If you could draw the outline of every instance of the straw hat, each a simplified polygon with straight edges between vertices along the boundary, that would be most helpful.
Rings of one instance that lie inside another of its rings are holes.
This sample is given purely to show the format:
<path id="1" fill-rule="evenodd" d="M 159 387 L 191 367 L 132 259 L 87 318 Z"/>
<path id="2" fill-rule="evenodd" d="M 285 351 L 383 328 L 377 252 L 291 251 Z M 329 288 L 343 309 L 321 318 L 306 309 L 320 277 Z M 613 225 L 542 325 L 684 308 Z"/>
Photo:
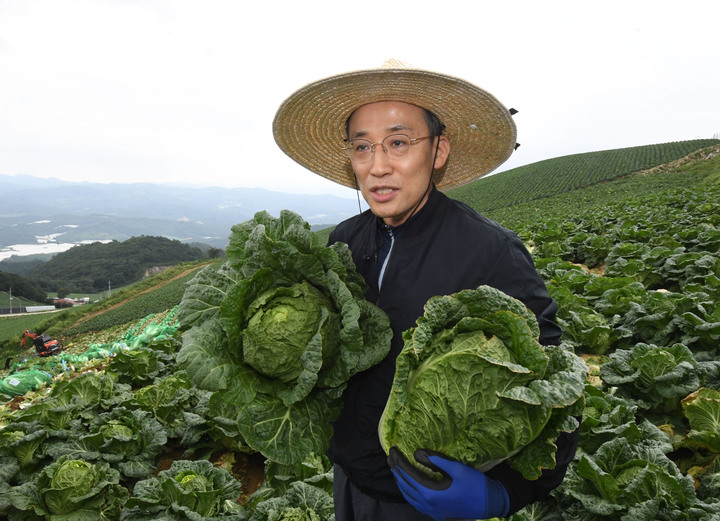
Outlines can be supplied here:
<path id="1" fill-rule="evenodd" d="M 461 185 L 484 176 L 494 170 L 508 158 L 516 147 L 516 128 L 509 111 L 491 94 L 464 80 L 446 75 L 419 69 L 396 60 L 388 60 L 379 68 L 345 73 L 314 82 L 298 90 L 280 105 L 273 122 L 273 132 L 277 144 L 285 153 L 302 166 L 326 178 L 348 187 L 355 188 L 355 179 L 349 158 L 343 150 L 346 120 L 359 106 L 378 101 L 400 101 L 416 105 L 433 112 L 446 127 L 444 133 L 451 143 L 451 151 L 446 165 L 435 173 L 436 186 L 442 190 Z"/>

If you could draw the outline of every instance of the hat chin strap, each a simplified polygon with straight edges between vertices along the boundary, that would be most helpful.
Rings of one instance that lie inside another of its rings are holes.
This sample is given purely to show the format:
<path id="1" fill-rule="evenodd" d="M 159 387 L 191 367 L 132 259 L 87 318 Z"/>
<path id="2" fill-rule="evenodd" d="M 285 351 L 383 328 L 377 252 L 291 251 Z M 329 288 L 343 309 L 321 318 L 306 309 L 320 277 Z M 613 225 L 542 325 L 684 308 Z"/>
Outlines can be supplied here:
<path id="1" fill-rule="evenodd" d="M 422 195 L 405 221 L 406 222 L 415 214 L 422 201 L 423 201 L 432 188 L 433 183 L 432 182 L 434 171 L 434 166 L 436 162 L 439 145 L 439 135 L 438 138 L 431 168 L 430 173 L 428 185 Z"/>

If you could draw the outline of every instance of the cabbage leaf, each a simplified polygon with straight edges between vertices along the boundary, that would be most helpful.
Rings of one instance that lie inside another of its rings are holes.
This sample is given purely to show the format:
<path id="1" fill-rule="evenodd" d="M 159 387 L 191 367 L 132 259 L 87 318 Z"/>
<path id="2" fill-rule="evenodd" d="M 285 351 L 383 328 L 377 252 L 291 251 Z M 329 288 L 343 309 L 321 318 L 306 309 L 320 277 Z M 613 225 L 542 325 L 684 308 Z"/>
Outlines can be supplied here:
<path id="1" fill-rule="evenodd" d="M 322 245 L 307 223 L 295 213 L 284 210 L 278 219 L 259 211 L 253 219 L 233 226 L 224 264 L 218 268 L 210 266 L 200 271 L 190 283 L 178 308 L 180 327 L 184 332 L 178 362 L 196 386 L 216 394 L 213 399 L 234 407 L 237 430 L 247 445 L 272 460 L 287 464 L 300 464 L 311 452 L 324 453 L 329 443 L 332 422 L 340 412 L 342 395 L 351 376 L 380 362 L 389 352 L 392 333 L 387 315 L 365 299 L 365 282 L 357 272 L 346 244 Z"/>
<path id="2" fill-rule="evenodd" d="M 568 349 L 558 346 L 541 346 L 538 341 L 539 327 L 533 314 L 520 302 L 494 288 L 481 286 L 475 290 L 466 290 L 452 295 L 433 297 L 428 301 L 416 327 L 403 332 L 404 346 L 397 360 L 395 379 L 379 428 L 380 439 L 385 451 L 396 445 L 413 463 L 412 455 L 419 448 L 435 450 L 484 471 L 509 458 L 510 465 L 529 479 L 536 479 L 544 468 L 554 468 L 555 440 L 560 432 L 576 430 L 583 406 L 584 382 L 588 366 Z"/>

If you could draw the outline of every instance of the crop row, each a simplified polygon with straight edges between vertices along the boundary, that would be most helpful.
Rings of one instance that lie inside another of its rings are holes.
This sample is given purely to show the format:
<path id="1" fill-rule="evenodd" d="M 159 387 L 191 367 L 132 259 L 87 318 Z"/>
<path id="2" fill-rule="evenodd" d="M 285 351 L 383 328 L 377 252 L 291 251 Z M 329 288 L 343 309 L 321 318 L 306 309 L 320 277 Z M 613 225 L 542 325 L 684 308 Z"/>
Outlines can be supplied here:
<path id="1" fill-rule="evenodd" d="M 546 499 L 512 516 L 512 521 L 617 520 L 720 521 L 720 205 L 720 190 L 714 186 L 653 191 L 619 203 L 532 221 L 516 228 L 532 250 L 539 270 L 559 306 L 558 320 L 563 328 L 563 342 L 583 354 L 591 368 L 577 454 L 562 485 Z M 237 408 L 214 393 L 197 389 L 177 366 L 175 354 L 180 344 L 178 331 L 152 329 L 153 321 L 146 316 L 117 341 L 131 348 L 114 349 L 112 357 L 87 362 L 73 372 L 57 366 L 48 368 L 55 378 L 53 385 L 27 395 L 24 409 L 8 405 L 0 411 L 0 511 L 19 518 L 38 519 L 27 512 L 50 507 L 45 498 L 55 475 L 88 476 L 84 500 L 108 519 L 148 519 L 164 515 L 173 519 L 217 518 L 256 521 L 279 518 L 287 507 L 300 519 L 332 520 L 331 472 L 327 459 L 317 456 L 297 466 L 285 466 L 259 458 L 238 433 Z M 250 497 L 253 464 L 266 474 L 263 486 Z"/>
<path id="2" fill-rule="evenodd" d="M 588 385 L 578 453 L 563 484 L 547 499 L 513 516 L 513 521 L 538 520 L 682 519 L 716 521 L 720 507 L 720 209 L 720 188 L 716 186 L 668 190 L 661 195 L 630 198 L 618 203 L 527 224 L 518 231 L 533 252 L 539 270 L 559 306 L 558 321 L 563 329 L 563 340 L 585 356 L 593 369 Z"/>
<path id="3" fill-rule="evenodd" d="M 504 172 L 500 175 L 487 177 L 469 185 L 451 190 L 450 195 L 486 212 L 561 194 L 612 180 L 684 157 L 700 149 L 719 144 L 718 140 L 709 139 L 677 142 L 571 155 L 535 163 Z"/>
<path id="4" fill-rule="evenodd" d="M 154 519 L 164 515 L 166 519 L 230 519 L 252 521 L 276 519 L 278 509 L 302 507 L 327 520 L 332 514 L 332 476 L 328 459 L 314 455 L 302 464 L 292 467 L 259 459 L 239 436 L 233 419 L 237 410 L 193 385 L 185 373 L 177 368 L 176 353 L 180 344 L 172 313 L 159 322 L 154 316 L 143 317 L 114 343 L 91 347 L 86 354 L 101 353 L 95 358 L 61 354 L 64 364 L 34 365 L 32 371 L 47 370 L 53 377 L 52 384 L 25 395 L 23 408 L 17 408 L 11 400 L 0 412 L 0 512 L 14 519 L 39 519 L 58 514 L 81 516 L 84 512 L 101 513 L 105 519 Z M 265 477 L 262 489 L 250 497 L 258 486 L 251 476 L 259 474 Z"/>
<path id="5" fill-rule="evenodd" d="M 194 276 L 194 272 L 163 285 L 155 290 L 141 294 L 118 307 L 110 309 L 104 312 L 63 331 L 63 335 L 70 336 L 86 333 L 90 331 L 97 331 L 118 325 L 130 323 L 148 315 L 165 311 L 180 301 L 188 281 Z"/>

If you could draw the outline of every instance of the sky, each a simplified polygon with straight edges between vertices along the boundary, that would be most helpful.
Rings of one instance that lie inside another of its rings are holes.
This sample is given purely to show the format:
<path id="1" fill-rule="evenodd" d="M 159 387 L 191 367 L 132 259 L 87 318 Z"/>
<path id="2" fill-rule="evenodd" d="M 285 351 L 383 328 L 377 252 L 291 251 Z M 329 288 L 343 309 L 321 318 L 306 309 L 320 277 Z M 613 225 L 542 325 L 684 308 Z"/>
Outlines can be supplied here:
<path id="1" fill-rule="evenodd" d="M 506 1 L 413 0 L 402 2 L 191 0 L 0 0 L 0 174 L 95 182 L 146 182 L 231 187 L 260 187 L 282 192 L 355 196 L 354 192 L 303 169 L 282 153 L 273 140 L 271 125 L 277 107 L 293 92 L 308 83 L 335 74 L 379 66 L 390 57 L 419 67 L 463 78 L 494 94 L 507 108 L 514 107 L 520 147 L 498 171 L 569 154 L 691 139 L 720 137 L 719 1 L 715 0 L 607 0 L 603 2 L 518 0 Z"/>

